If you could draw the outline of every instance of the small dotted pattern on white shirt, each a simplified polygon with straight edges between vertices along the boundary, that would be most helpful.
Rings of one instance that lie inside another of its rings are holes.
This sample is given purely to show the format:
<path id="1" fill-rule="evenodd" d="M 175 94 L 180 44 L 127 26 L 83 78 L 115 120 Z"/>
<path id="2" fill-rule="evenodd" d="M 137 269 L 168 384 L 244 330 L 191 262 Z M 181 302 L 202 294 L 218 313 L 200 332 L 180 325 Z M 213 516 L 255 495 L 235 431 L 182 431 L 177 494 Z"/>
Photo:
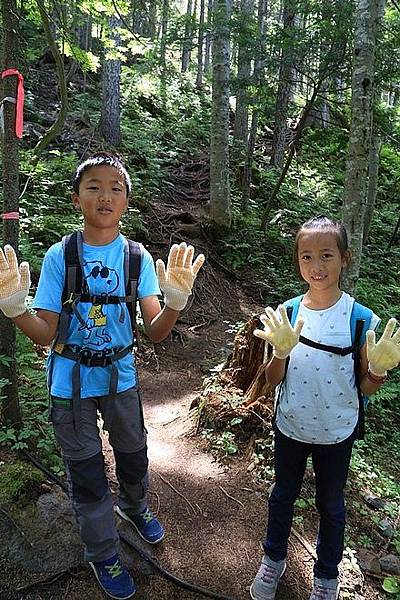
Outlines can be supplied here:
<path id="1" fill-rule="evenodd" d="M 276 424 L 279 429 L 284 435 L 302 442 L 324 444 L 334 444 L 343 441 L 353 432 L 358 420 L 358 397 L 355 382 L 353 355 L 342 356 L 310 347 L 300 342 L 291 352 L 287 375 L 281 386 Z M 351 345 L 350 317 L 354 300 L 349 294 L 343 292 L 341 297 L 332 307 L 322 310 L 312 310 L 300 304 L 298 316 L 302 316 L 305 322 L 302 332 L 303 336 L 316 342 L 335 347 L 346 347 Z M 370 328 L 375 329 L 379 324 L 379 318 L 374 314 Z M 277 387 L 277 398 L 280 391 Z"/>

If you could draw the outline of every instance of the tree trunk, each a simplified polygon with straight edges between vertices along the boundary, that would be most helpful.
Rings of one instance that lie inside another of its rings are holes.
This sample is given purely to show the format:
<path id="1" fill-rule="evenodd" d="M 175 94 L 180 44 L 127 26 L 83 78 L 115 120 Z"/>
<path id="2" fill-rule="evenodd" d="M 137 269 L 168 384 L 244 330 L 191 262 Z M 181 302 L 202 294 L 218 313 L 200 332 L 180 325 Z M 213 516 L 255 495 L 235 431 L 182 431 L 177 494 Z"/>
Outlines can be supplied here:
<path id="1" fill-rule="evenodd" d="M 213 0 L 208 0 L 207 23 L 207 33 L 205 39 L 204 63 L 204 73 L 208 72 L 210 64 L 211 43 L 212 37 L 212 22 L 213 4 Z"/>
<path id="2" fill-rule="evenodd" d="M 160 50 L 160 55 L 161 79 L 165 84 L 166 72 L 166 37 L 168 28 L 169 12 L 169 0 L 163 0 L 162 11 L 161 29 Z"/>
<path id="3" fill-rule="evenodd" d="M 120 144 L 121 140 L 120 117 L 120 83 L 121 61 L 118 59 L 112 59 L 105 57 L 103 63 L 102 86 L 102 105 L 99 129 L 101 134 L 107 143 L 116 147 Z M 120 45 L 120 36 L 117 29 L 120 23 L 119 19 L 115 16 L 109 17 L 110 38 L 114 43 L 116 47 Z"/>
<path id="4" fill-rule="evenodd" d="M 157 3 L 152 0 L 152 1 L 149 2 L 148 9 L 148 27 L 149 37 L 153 42 L 156 38 L 157 30 Z"/>
<path id="5" fill-rule="evenodd" d="M 56 120 L 47 132 L 40 138 L 33 151 L 35 164 L 38 160 L 39 156 L 55 137 L 62 131 L 68 111 L 68 104 L 67 87 L 64 66 L 64 62 L 54 38 L 51 33 L 50 22 L 46 11 L 42 3 L 36 0 L 43 26 L 47 42 L 48 43 L 54 59 L 57 70 L 58 82 L 60 95 L 61 107 Z"/>
<path id="6" fill-rule="evenodd" d="M 187 71 L 189 65 L 191 49 L 192 41 L 192 0 L 187 0 L 187 8 L 185 26 L 185 31 L 183 45 L 181 69 L 182 74 Z"/>
<path id="7" fill-rule="evenodd" d="M 357 0 L 356 5 L 353 60 L 352 95 L 352 111 L 348 155 L 346 167 L 343 202 L 343 222 L 346 228 L 353 256 L 353 260 L 343 275 L 343 286 L 346 291 L 353 294 L 358 279 L 362 252 L 364 219 L 365 219 L 367 172 L 371 138 L 372 116 L 372 107 L 374 87 L 375 45 L 380 11 L 382 0 Z"/>
<path id="8" fill-rule="evenodd" d="M 1 421 L 10 425 L 19 424 L 21 420 L 21 413 L 19 405 L 16 357 L 16 335 L 15 324 L 0 311 L 0 355 L 7 357 L 9 364 L 0 363 L 0 378 L 9 381 L 0 391 L 0 395 L 5 396 L 1 403 L 2 409 L 0 416 Z M 3 197 L 3 213 L 19 212 L 19 161 L 18 142 L 15 133 L 15 105 L 5 101 L 4 106 L 4 125 L 5 131 L 2 140 Z M 15 0 L 3 0 L 2 5 L 2 70 L 13 68 L 19 69 L 19 24 L 17 18 L 17 8 Z M 19 242 L 19 221 L 3 219 L 2 238 L 3 244 L 11 244 L 17 251 Z M 2 97 L 16 97 L 16 79 L 13 75 L 3 80 L 2 91 Z"/>
<path id="9" fill-rule="evenodd" d="M 251 62 L 253 57 L 249 47 L 251 44 L 251 26 L 254 10 L 254 0 L 241 0 L 240 9 L 241 13 L 240 18 L 240 27 L 238 47 L 238 59 L 237 82 L 235 123 L 233 135 L 234 141 L 239 143 L 243 150 L 247 144 L 248 132 L 248 117 L 249 95 L 248 89 L 250 84 Z"/>
<path id="10" fill-rule="evenodd" d="M 379 158 L 381 143 L 381 138 L 375 131 L 372 135 L 369 155 L 368 178 L 367 199 L 367 203 L 364 223 L 363 240 L 363 245 L 367 244 L 376 200 L 379 166 Z"/>
<path id="11" fill-rule="evenodd" d="M 213 45 L 212 52 L 213 74 L 212 97 L 211 133 L 210 146 L 210 217 L 214 231 L 219 235 L 231 227 L 231 207 L 229 173 L 229 86 L 230 64 L 230 39 L 229 35 L 230 5 L 230 0 L 216 0 L 214 5 L 213 18 Z"/>
<path id="12" fill-rule="evenodd" d="M 197 70 L 196 83 L 196 87 L 201 88 L 203 83 L 202 79 L 203 75 L 203 52 L 204 30 L 205 4 L 205 0 L 200 0 L 200 15 L 199 19 L 198 42 Z"/>
<path id="13" fill-rule="evenodd" d="M 283 165 L 284 155 L 287 145 L 286 137 L 287 131 L 287 115 L 290 96 L 291 83 L 293 76 L 293 50 L 287 41 L 282 48 L 280 63 L 278 88 L 276 101 L 275 116 L 275 121 L 271 159 L 271 164 L 281 169 Z M 296 1 L 290 0 L 285 0 L 283 11 L 283 31 L 284 39 L 286 39 L 295 25 L 296 5 Z"/>
<path id="14" fill-rule="evenodd" d="M 242 196 L 242 211 L 247 213 L 250 196 L 250 189 L 252 177 L 252 170 L 253 158 L 256 140 L 259 116 L 259 110 L 258 106 L 259 98 L 259 94 L 257 94 L 253 101 L 252 117 L 248 140 L 245 163 L 243 173 Z M 258 5 L 258 19 L 259 41 L 259 46 L 254 64 L 253 81 L 254 86 L 258 90 L 260 86 L 263 75 L 263 68 L 264 62 L 262 58 L 265 53 L 265 28 L 266 0 L 259 0 Z"/>

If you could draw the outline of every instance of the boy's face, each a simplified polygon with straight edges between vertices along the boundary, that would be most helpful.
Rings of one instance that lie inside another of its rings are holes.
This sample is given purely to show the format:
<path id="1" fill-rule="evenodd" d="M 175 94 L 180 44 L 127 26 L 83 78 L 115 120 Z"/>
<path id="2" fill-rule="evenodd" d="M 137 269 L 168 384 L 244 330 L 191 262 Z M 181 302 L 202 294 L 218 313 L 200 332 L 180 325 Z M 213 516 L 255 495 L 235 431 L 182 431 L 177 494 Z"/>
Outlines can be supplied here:
<path id="1" fill-rule="evenodd" d="M 125 180 L 123 176 L 116 168 L 109 165 L 101 165 L 90 168 L 84 173 L 80 182 L 78 195 L 74 192 L 72 195 L 72 200 L 75 208 L 80 209 L 84 217 L 85 226 L 89 226 L 95 229 L 114 229 L 118 228 L 120 218 L 127 208 L 128 204 L 127 190 Z"/>

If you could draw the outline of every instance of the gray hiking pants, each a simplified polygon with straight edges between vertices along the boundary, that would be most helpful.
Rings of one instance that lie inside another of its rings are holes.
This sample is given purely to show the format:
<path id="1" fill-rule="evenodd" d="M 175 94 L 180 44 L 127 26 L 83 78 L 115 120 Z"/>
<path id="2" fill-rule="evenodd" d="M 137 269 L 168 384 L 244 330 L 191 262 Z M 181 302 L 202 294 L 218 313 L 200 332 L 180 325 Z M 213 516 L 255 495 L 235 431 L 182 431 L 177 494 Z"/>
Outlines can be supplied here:
<path id="1" fill-rule="evenodd" d="M 117 394 L 81 399 L 81 420 L 78 430 L 74 428 L 71 399 L 51 397 L 51 418 L 56 438 L 61 448 L 67 474 L 70 496 L 84 546 L 84 560 L 95 562 L 106 560 L 118 551 L 118 534 L 115 526 L 112 499 L 104 469 L 104 460 L 97 422 L 98 410 L 104 420 L 104 428 L 109 432 L 109 440 L 114 451 L 119 490 L 118 504 L 123 509 L 128 509 L 135 513 L 142 511 L 147 505 L 146 495 L 148 488 L 148 464 L 146 438 L 142 407 L 138 390 L 133 388 Z"/>

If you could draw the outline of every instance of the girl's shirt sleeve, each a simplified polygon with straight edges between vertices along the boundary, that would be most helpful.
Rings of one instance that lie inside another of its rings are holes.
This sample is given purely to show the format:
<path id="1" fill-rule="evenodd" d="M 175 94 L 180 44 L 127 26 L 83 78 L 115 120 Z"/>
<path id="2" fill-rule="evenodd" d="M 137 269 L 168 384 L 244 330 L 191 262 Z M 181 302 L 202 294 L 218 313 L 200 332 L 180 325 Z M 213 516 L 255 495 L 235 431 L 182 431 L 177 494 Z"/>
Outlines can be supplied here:
<path id="1" fill-rule="evenodd" d="M 31 308 L 47 310 L 61 314 L 62 306 L 62 297 L 64 282 L 65 267 L 63 254 L 62 243 L 60 242 L 51 247 L 47 252 L 44 258 L 37 289 Z"/>

